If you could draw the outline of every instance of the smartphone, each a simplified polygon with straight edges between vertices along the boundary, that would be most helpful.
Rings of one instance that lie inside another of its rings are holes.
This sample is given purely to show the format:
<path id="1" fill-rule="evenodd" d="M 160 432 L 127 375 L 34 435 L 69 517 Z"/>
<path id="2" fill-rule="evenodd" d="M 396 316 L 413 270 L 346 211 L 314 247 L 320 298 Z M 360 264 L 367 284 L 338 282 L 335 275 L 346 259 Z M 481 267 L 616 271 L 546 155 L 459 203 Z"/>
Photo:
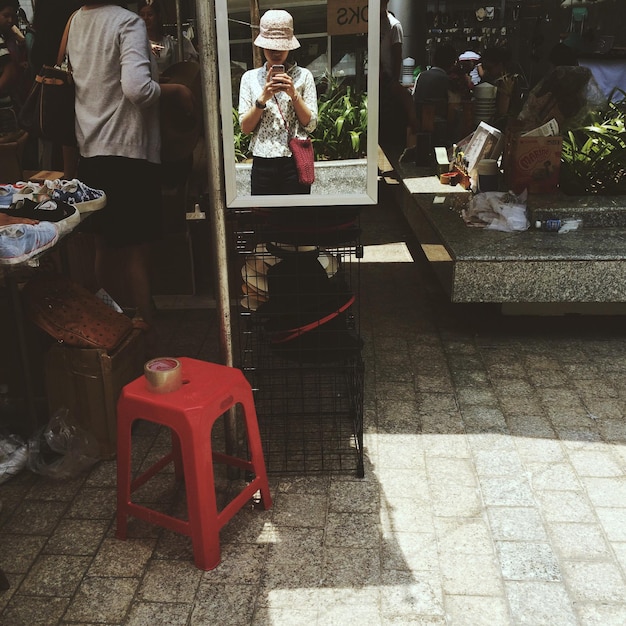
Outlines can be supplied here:
<path id="1" fill-rule="evenodd" d="M 272 65 L 270 72 L 270 73 L 272 77 L 276 74 L 283 73 L 285 72 L 285 66 L 281 64 L 279 65 Z"/>

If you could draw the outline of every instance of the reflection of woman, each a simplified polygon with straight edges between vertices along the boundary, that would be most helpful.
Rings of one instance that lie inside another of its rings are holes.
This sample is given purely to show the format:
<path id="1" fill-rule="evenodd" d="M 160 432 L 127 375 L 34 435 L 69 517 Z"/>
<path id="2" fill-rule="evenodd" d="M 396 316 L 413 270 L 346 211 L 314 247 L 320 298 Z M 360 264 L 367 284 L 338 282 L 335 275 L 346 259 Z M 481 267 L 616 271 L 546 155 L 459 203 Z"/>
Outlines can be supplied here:
<path id="1" fill-rule="evenodd" d="M 176 62 L 183 60 L 186 61 L 191 60 L 198 61 L 198 54 L 192 43 L 187 37 L 183 35 L 183 58 L 180 59 L 178 53 L 178 41 L 170 35 L 166 35 L 163 31 L 163 21 L 161 7 L 158 0 L 141 0 L 138 4 L 138 14 L 145 21 L 152 52 L 156 59 L 158 67 L 160 73 Z"/>
<path id="2" fill-rule="evenodd" d="M 254 133 L 250 146 L 253 156 L 251 183 L 251 195 L 294 194 L 310 194 L 310 186 L 300 184 L 295 164 L 287 142 L 291 135 L 303 136 L 315 129 L 317 122 L 317 96 L 313 77 L 310 71 L 287 61 L 290 51 L 301 46 L 293 34 L 293 19 L 288 12 L 281 10 L 268 10 L 260 20 L 260 33 L 254 43 L 263 50 L 266 62 L 261 68 L 246 71 L 241 80 L 239 103 L 239 121 L 243 133 Z M 284 68 L 273 72 L 271 67 L 281 64 Z"/>

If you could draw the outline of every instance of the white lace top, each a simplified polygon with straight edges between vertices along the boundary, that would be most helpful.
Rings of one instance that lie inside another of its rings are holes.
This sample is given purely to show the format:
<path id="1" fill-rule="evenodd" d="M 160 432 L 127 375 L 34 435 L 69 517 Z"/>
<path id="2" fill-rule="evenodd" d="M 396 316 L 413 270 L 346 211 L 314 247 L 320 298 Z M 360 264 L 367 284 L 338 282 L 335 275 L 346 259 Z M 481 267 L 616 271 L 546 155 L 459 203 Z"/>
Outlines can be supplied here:
<path id="1" fill-rule="evenodd" d="M 295 135 L 304 137 L 315 129 L 318 115 L 317 94 L 313 77 L 310 71 L 295 64 L 286 71 L 291 77 L 296 89 L 311 112 L 311 118 L 307 126 L 303 127 L 299 124 L 291 99 L 285 92 L 276 93 L 276 99 L 269 100 L 258 125 L 254 132 L 250 145 L 253 156 L 268 158 L 287 157 L 292 156 L 288 144 L 289 135 L 279 111 L 278 106 L 291 130 L 297 128 Z M 259 68 L 247 71 L 242 77 L 240 87 L 238 111 L 240 120 L 253 107 L 256 100 L 261 96 L 267 75 L 267 69 L 266 64 Z"/>

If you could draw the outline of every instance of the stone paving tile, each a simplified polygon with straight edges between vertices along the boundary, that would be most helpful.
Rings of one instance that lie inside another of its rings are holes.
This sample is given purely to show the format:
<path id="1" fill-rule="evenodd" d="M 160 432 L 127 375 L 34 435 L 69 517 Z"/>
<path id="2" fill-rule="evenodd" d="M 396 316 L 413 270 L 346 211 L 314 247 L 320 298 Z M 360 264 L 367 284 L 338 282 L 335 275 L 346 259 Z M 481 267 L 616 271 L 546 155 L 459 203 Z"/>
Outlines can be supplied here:
<path id="1" fill-rule="evenodd" d="M 495 555 L 477 554 L 447 554 L 441 561 L 442 582 L 445 593 L 453 595 L 476 595 L 497 596 L 502 593 L 502 574 Z"/>
<path id="2" fill-rule="evenodd" d="M 159 602 L 183 604 L 189 604 L 193 603 L 198 586 L 202 577 L 203 572 L 195 567 L 193 563 L 185 561 L 158 560 L 150 562 L 145 569 L 142 581 L 137 593 L 137 597 L 144 602 Z"/>
<path id="3" fill-rule="evenodd" d="M 20 594 L 40 596 L 72 596 L 83 578 L 91 561 L 90 557 L 61 555 L 41 555 L 30 569 L 19 589 Z"/>
<path id="4" fill-rule="evenodd" d="M 446 595 L 445 600 L 446 616 L 449 623 L 458 626 L 493 626 L 496 624 L 508 624 L 510 621 L 507 604 L 503 597 L 483 596 L 451 595 Z"/>
<path id="5" fill-rule="evenodd" d="M 70 600 L 68 597 L 55 597 L 20 596 L 12 598 L 0 619 L 0 623 L 13 626 L 48 626 L 51 624 L 55 624 L 60 620 L 64 613 Z"/>
<path id="6" fill-rule="evenodd" d="M 125 626 L 153 626 L 156 624 L 166 624 L 169 626 L 187 626 L 192 609 L 191 605 L 156 602 L 145 602 L 135 601 L 132 605 L 129 613 L 124 622 Z"/>
<path id="7" fill-rule="evenodd" d="M 546 526 L 553 545 L 557 553 L 566 559 L 592 559 L 609 558 L 610 552 L 600 524 L 560 523 L 551 523 Z"/>
<path id="8" fill-rule="evenodd" d="M 33 535 L 22 535 L 7 533 L 2 533 L 0 536 L 0 565 L 5 573 L 27 573 L 35 560 L 41 551 L 47 540 L 47 536 Z"/>
<path id="9" fill-rule="evenodd" d="M 123 541 L 115 538 L 107 538 L 103 542 L 88 570 L 87 575 L 101 577 L 136 577 L 141 576 L 154 550 L 155 540 L 147 539 L 135 539 Z"/>
<path id="10" fill-rule="evenodd" d="M 610 562 L 574 561 L 563 561 L 561 565 L 564 576 L 567 581 L 573 599 L 578 602 L 615 603 L 626 603 L 626 584 L 618 566 Z"/>
<path id="11" fill-rule="evenodd" d="M 380 561 L 383 572 L 383 578 L 392 570 L 411 572 L 424 572 L 428 571 L 435 572 L 439 571 L 439 557 L 435 535 L 431 533 L 409 532 L 392 532 L 385 534 L 380 552 L 372 551 Z"/>
<path id="12" fill-rule="evenodd" d="M 69 606 L 63 618 L 71 622 L 118 623 L 122 623 L 131 605 L 137 587 L 140 579 L 134 578 L 90 577 L 83 580 Z"/>
<path id="13" fill-rule="evenodd" d="M 562 579 L 557 559 L 549 543 L 523 542 L 509 542 L 497 541 L 496 549 L 500 563 L 502 574 L 505 580 L 529 580 L 558 581 Z"/>
<path id="14" fill-rule="evenodd" d="M 505 585 L 506 593 L 512 616 L 512 624 L 518 626 L 577 626 L 577 621 L 570 598 L 567 593 L 565 586 L 559 582 L 515 581 L 507 581 Z"/>
<path id="15" fill-rule="evenodd" d="M 530 507 L 489 507 L 487 510 L 491 531 L 491 535 L 494 540 L 515 541 L 546 541 L 548 537 L 538 508 Z"/>
<path id="16" fill-rule="evenodd" d="M 626 607 L 618 605 L 602 604 L 588 603 L 590 604 L 581 604 L 577 603 L 575 607 L 579 616 L 579 626 L 623 626 L 626 622 Z"/>

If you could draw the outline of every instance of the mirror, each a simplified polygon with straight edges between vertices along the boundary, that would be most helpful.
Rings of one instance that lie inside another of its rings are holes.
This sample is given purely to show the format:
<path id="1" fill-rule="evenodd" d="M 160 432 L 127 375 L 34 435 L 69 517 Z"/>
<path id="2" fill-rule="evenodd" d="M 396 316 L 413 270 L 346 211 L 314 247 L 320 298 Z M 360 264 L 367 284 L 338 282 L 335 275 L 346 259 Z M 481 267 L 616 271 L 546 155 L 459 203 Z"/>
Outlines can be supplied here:
<path id="1" fill-rule="evenodd" d="M 380 0 L 259 0 L 259 15 L 270 9 L 286 9 L 294 18 L 294 33 L 302 46 L 289 57 L 311 71 L 315 79 L 318 95 L 318 106 L 348 88 L 355 98 L 367 98 L 367 112 L 353 136 L 358 136 L 356 143 L 351 140 L 350 128 L 338 130 L 335 124 L 338 109 L 325 117 L 324 129 L 330 124 L 335 134 L 327 141 L 313 141 L 316 153 L 315 179 L 310 195 L 250 195 L 250 156 L 247 148 L 250 136 L 240 133 L 237 113 L 240 80 L 245 71 L 254 67 L 250 9 L 255 0 L 216 0 L 216 19 L 226 197 L 227 207 L 267 207 L 376 204 L 377 196 L 379 23 Z M 329 34 L 328 24 L 332 19 L 331 30 L 340 34 Z M 353 33 L 360 29 L 368 31 L 361 34 Z M 318 134 L 322 130 L 319 115 Z M 367 72 L 368 65 L 377 71 Z M 368 20 L 369 15 L 377 18 Z"/>

